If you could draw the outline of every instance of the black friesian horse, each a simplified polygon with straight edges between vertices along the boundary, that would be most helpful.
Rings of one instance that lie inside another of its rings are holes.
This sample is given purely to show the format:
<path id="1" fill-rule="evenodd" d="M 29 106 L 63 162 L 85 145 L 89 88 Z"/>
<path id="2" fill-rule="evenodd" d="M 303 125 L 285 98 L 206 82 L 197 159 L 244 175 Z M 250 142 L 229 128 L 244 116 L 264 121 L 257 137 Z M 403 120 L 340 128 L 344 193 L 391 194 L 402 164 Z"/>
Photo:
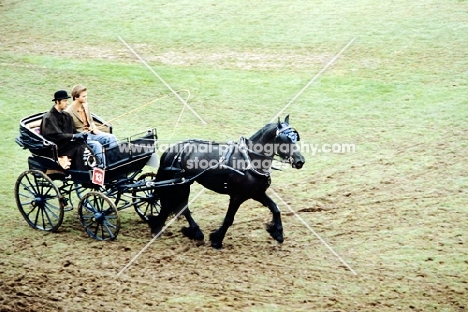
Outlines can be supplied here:
<path id="1" fill-rule="evenodd" d="M 158 192 L 161 202 L 161 210 L 159 215 L 149 217 L 148 221 L 153 235 L 159 233 L 162 229 L 166 220 L 171 213 L 182 213 L 189 223 L 189 227 L 183 227 L 183 233 L 191 239 L 204 240 L 204 235 L 193 219 L 187 206 L 190 190 L 190 185 L 194 180 L 213 191 L 230 196 L 230 203 L 222 226 L 210 234 L 211 246 L 215 248 L 222 248 L 222 242 L 228 229 L 232 225 L 236 213 L 240 205 L 248 199 L 253 199 L 268 207 L 273 215 L 271 223 L 267 225 L 267 230 L 276 241 L 283 243 L 283 231 L 280 213 L 276 203 L 265 193 L 271 183 L 270 174 L 273 158 L 276 154 L 285 162 L 289 162 L 293 168 L 301 169 L 305 161 L 295 144 L 299 139 L 299 133 L 289 125 L 289 116 L 282 122 L 268 124 L 248 139 L 242 137 L 240 141 L 223 144 L 199 140 L 190 140 L 179 143 L 167 149 L 161 157 L 159 169 L 157 175 L 157 181 L 177 181 L 172 184 L 160 188 Z"/>

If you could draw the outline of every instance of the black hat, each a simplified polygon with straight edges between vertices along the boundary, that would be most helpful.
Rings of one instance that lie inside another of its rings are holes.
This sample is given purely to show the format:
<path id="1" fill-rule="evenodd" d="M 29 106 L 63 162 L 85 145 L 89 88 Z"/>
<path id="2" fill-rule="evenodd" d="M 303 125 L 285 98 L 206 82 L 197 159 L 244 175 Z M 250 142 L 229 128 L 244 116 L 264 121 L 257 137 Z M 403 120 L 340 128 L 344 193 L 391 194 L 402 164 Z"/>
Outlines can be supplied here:
<path id="1" fill-rule="evenodd" d="M 55 101 L 65 99 L 71 98 L 67 93 L 65 90 L 60 90 L 56 92 L 55 91 L 54 98 L 52 101 Z"/>

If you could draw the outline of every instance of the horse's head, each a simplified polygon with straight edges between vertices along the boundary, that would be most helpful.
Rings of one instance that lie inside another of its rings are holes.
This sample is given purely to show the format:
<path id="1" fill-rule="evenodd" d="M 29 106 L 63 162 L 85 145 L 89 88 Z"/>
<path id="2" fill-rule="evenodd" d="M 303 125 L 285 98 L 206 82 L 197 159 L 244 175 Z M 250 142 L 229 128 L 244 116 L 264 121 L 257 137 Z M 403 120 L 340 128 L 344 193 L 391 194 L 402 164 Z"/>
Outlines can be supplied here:
<path id="1" fill-rule="evenodd" d="M 296 143 L 300 140 L 299 133 L 293 128 L 289 124 L 289 114 L 282 123 L 278 118 L 276 130 L 276 134 L 274 140 L 275 152 L 281 159 L 290 163 L 292 167 L 297 169 L 301 169 L 305 162 L 305 158 L 303 156 L 300 152 L 298 147 Z"/>

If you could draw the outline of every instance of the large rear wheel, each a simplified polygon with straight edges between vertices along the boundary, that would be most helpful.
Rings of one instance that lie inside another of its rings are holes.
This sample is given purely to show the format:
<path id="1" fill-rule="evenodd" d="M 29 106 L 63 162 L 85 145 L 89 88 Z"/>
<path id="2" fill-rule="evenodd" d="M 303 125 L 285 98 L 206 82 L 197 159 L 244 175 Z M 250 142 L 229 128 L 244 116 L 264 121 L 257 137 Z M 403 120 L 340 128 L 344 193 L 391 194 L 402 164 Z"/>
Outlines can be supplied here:
<path id="1" fill-rule="evenodd" d="M 98 240 L 116 240 L 120 227 L 120 220 L 116 206 L 110 198 L 100 192 L 90 191 L 81 198 L 78 208 L 78 213 L 81 223 L 85 229 L 86 233 L 91 237 Z"/>
<path id="2" fill-rule="evenodd" d="M 15 185 L 15 197 L 18 208 L 24 218 L 30 226 L 36 229 L 47 231 L 56 231 L 63 222 L 64 212 L 63 198 L 58 188 L 54 183 L 51 178 L 42 172 L 37 170 L 29 170 L 22 173 L 18 178 Z"/>

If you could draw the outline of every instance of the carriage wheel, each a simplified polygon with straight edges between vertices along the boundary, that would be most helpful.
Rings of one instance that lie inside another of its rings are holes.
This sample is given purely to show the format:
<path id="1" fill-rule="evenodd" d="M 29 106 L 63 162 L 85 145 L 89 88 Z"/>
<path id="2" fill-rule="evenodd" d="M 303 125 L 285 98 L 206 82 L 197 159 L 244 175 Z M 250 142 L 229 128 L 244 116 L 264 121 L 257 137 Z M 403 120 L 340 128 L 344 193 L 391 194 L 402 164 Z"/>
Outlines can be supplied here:
<path id="1" fill-rule="evenodd" d="M 84 227 L 87 234 L 93 238 L 99 240 L 115 240 L 120 228 L 120 219 L 115 204 L 105 195 L 99 192 L 90 191 L 81 198 L 78 208 L 78 213 L 81 223 Z"/>
<path id="2" fill-rule="evenodd" d="M 63 198 L 57 186 L 53 183 L 52 179 L 42 172 L 37 170 L 30 170 L 22 173 L 18 178 L 15 185 L 15 197 L 18 208 L 24 218 L 30 226 L 36 229 L 47 231 L 56 231 L 62 223 L 64 215 Z"/>
<path id="3" fill-rule="evenodd" d="M 92 185 L 84 186 L 83 184 L 75 183 L 73 188 L 78 199 L 79 200 L 81 200 L 88 191 L 93 191 L 105 193 L 105 188 L 101 186 L 97 185 Z"/>
<path id="4" fill-rule="evenodd" d="M 155 189 L 140 191 L 135 191 L 132 193 L 133 203 L 135 210 L 142 220 L 146 222 L 149 215 L 158 215 L 160 211 L 161 206 L 160 205 L 159 198 Z M 137 181 L 145 180 L 146 181 L 150 181 L 156 179 L 156 174 L 151 172 L 145 173 L 140 176 Z"/>
<path id="5" fill-rule="evenodd" d="M 78 200 L 81 200 L 88 190 L 89 189 L 85 187 L 81 184 L 77 183 L 74 184 L 74 188 L 77 198 L 78 196 Z"/>

